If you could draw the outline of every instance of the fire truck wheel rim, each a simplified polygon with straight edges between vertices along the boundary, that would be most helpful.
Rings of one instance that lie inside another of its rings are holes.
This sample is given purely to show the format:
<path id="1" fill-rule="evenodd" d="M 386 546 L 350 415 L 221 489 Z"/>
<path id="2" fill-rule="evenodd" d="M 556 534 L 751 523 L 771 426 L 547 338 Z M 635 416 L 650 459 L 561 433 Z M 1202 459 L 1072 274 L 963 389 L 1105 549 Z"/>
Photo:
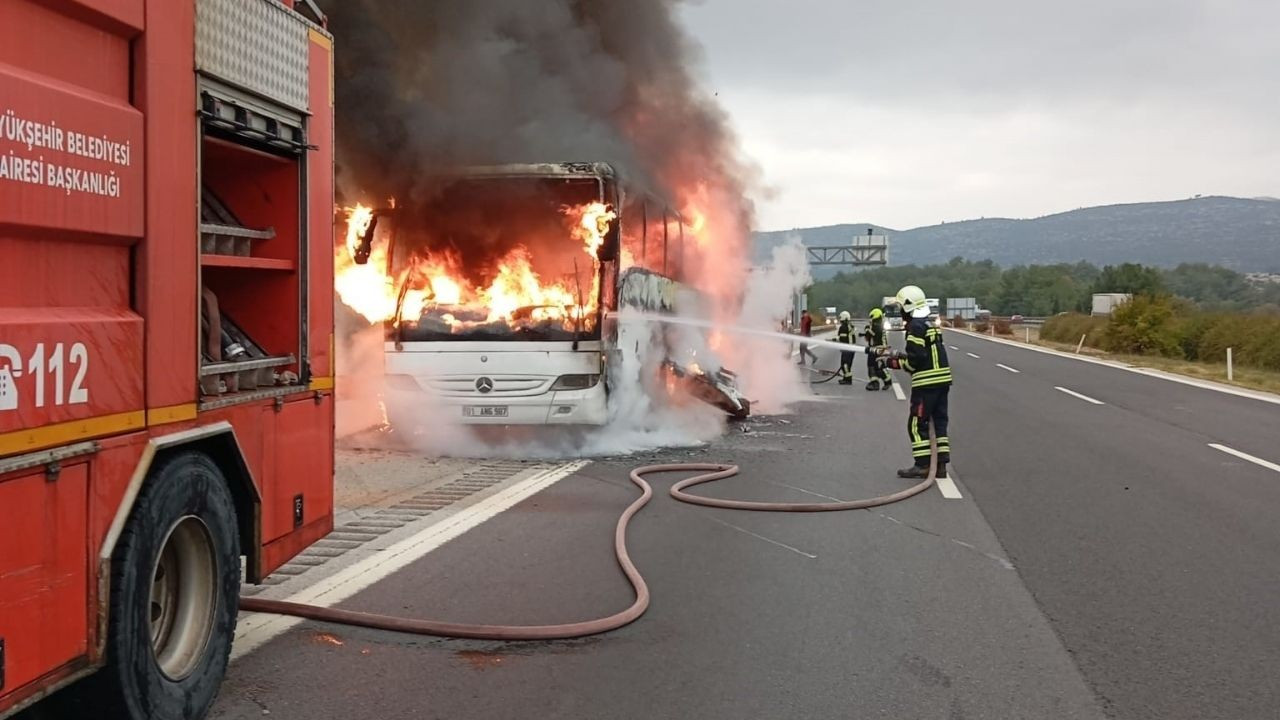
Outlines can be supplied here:
<path id="1" fill-rule="evenodd" d="M 213 544 L 208 528 L 200 518 L 190 515 L 177 519 L 164 541 L 153 571 L 149 607 L 152 647 L 157 666 L 169 680 L 178 681 L 190 675 L 200 663 L 213 632 L 216 605 L 217 565 Z"/>

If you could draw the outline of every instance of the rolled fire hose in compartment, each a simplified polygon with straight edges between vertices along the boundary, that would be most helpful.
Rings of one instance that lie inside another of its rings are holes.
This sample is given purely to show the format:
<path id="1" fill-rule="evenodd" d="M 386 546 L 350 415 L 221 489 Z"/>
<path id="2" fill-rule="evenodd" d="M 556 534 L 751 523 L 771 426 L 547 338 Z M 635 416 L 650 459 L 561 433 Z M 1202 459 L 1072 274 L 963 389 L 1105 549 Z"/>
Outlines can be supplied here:
<path id="1" fill-rule="evenodd" d="M 677 501 L 709 507 L 768 512 L 827 512 L 864 509 L 894 503 L 922 493 L 934 484 L 937 467 L 937 442 L 930 427 L 931 458 L 928 477 L 918 484 L 895 493 L 861 500 L 823 503 L 792 503 L 728 500 L 690 494 L 685 490 L 694 486 L 726 479 L 739 474 L 738 465 L 694 463 L 652 465 L 635 468 L 630 473 L 630 479 L 641 491 L 641 495 L 624 510 L 615 525 L 614 550 L 618 564 L 633 588 L 636 599 L 628 608 L 606 617 L 572 623 L 548 625 L 497 625 L 471 624 L 415 619 L 258 598 L 241 598 L 240 609 L 247 611 L 286 615 L 326 622 L 413 634 L 455 638 L 512 641 L 571 639 L 603 633 L 623 627 L 641 617 L 648 608 L 650 597 L 648 586 L 629 556 L 625 535 L 631 518 L 649 503 L 654 491 L 644 476 L 652 474 L 678 472 L 695 472 L 700 473 L 673 484 L 668 494 Z"/>

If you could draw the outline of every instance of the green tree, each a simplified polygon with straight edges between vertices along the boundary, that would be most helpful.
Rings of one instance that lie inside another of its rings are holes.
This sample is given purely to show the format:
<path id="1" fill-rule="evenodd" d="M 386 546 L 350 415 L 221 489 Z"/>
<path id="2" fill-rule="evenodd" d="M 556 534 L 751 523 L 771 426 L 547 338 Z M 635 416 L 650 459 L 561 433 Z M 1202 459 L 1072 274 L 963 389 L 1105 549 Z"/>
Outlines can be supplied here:
<path id="1" fill-rule="evenodd" d="M 1093 285 L 1093 292 L 1102 293 L 1130 293 L 1136 295 L 1156 295 L 1165 291 L 1164 281 L 1161 273 L 1158 269 L 1134 263 L 1126 263 L 1116 266 L 1104 266 L 1100 275 Z"/>

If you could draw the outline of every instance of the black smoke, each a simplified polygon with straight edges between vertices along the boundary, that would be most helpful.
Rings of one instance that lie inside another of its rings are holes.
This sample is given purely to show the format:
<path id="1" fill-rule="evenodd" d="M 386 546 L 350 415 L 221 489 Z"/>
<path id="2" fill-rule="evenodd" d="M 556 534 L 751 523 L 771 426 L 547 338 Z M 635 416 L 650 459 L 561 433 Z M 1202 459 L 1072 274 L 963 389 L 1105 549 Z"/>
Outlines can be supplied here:
<path id="1" fill-rule="evenodd" d="M 714 97 L 699 86 L 689 69 L 699 52 L 677 21 L 675 0 L 328 0 L 322 3 L 335 38 L 339 191 L 346 201 L 393 197 L 410 204 L 432 192 L 432 178 L 462 165 L 603 160 L 614 164 L 630 183 L 667 200 L 679 209 L 699 183 L 728 208 L 718 208 L 724 238 L 720 252 L 741 253 L 752 213 L 745 194 L 753 174 L 739 158 L 736 142 Z"/>

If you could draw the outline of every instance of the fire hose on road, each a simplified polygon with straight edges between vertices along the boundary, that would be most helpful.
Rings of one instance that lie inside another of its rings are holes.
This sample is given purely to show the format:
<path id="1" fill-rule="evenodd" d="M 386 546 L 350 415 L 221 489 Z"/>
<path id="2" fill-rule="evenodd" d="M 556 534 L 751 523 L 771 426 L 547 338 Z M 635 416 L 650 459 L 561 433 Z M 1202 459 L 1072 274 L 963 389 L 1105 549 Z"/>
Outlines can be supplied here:
<path id="1" fill-rule="evenodd" d="M 246 611 L 286 615 L 324 622 L 414 634 L 455 638 L 518 641 L 569 639 L 599 634 L 620 628 L 640 618 L 648 608 L 650 597 L 648 586 L 629 556 L 626 535 L 630 519 L 650 502 L 654 491 L 644 476 L 657 473 L 688 472 L 701 473 L 675 483 L 668 493 L 677 501 L 709 507 L 770 512 L 827 512 L 863 509 L 895 503 L 924 492 L 934 484 L 937 467 L 937 445 L 931 426 L 930 431 L 931 455 L 929 475 L 919 484 L 891 494 L 861 500 L 819 503 L 793 503 L 727 500 L 695 495 L 685 492 L 687 488 L 726 479 L 740 474 L 738 465 L 698 463 L 661 464 L 639 467 L 630 471 L 630 479 L 641 491 L 641 495 L 623 511 L 615 526 L 614 545 L 617 562 L 633 587 L 635 599 L 631 606 L 622 611 L 606 617 L 573 623 L 546 625 L 500 625 L 468 624 L 406 618 L 260 598 L 240 598 L 240 608 Z"/>

